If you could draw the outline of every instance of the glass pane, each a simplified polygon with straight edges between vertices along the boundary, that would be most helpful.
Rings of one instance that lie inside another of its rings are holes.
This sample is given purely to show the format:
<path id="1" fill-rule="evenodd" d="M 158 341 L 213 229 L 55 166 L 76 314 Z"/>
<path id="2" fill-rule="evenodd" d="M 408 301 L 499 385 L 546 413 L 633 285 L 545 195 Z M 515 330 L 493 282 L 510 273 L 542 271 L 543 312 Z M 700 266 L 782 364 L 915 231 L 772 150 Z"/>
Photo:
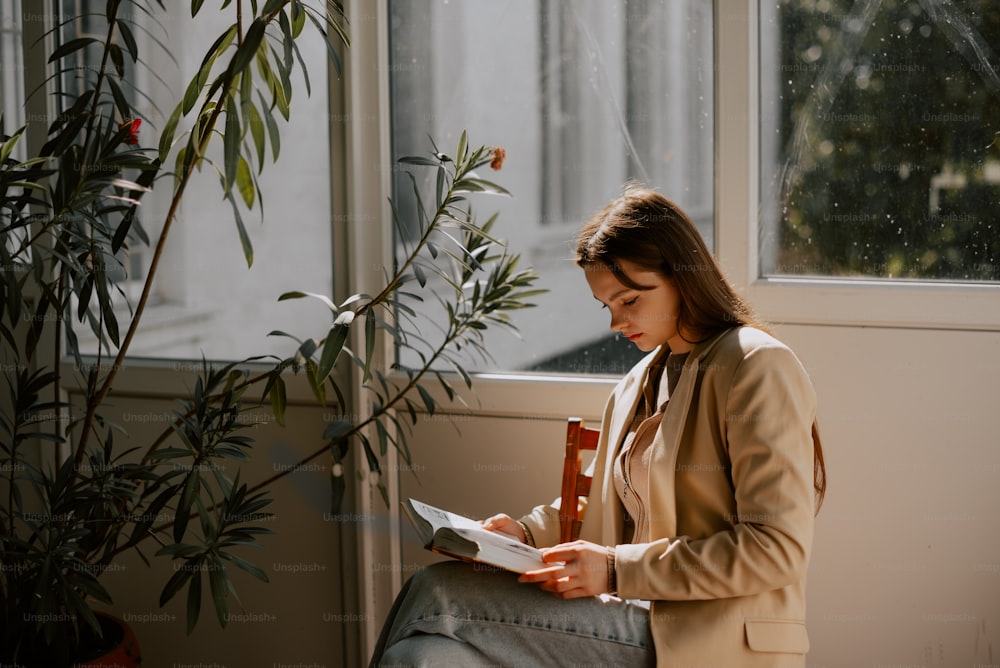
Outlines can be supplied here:
<path id="1" fill-rule="evenodd" d="M 762 232 L 760 241 L 761 275 L 797 275 L 963 281 L 1000 281 L 1000 145 L 1000 62 L 991 46 L 1000 43 L 1000 4 L 987 0 L 854 2 L 847 0 L 765 0 L 760 3 Z"/>
<path id="2" fill-rule="evenodd" d="M 551 292 L 534 300 L 538 307 L 514 315 L 523 337 L 519 341 L 506 332 L 490 332 L 489 348 L 495 360 L 492 369 L 621 375 L 638 355 L 631 343 L 610 338 L 607 315 L 592 298 L 582 273 L 572 262 L 575 233 L 584 221 L 620 192 L 625 180 L 646 182 L 680 204 L 696 222 L 711 245 L 713 224 L 713 83 L 712 2 L 708 0 L 584 1 L 496 0 L 390 0 L 392 134 L 393 157 L 429 153 L 431 136 L 442 151 L 454 150 L 462 130 L 468 130 L 471 143 L 502 146 L 508 153 L 502 172 L 489 175 L 513 194 L 513 198 L 478 198 L 473 204 L 481 216 L 501 213 L 493 231 L 541 275 L 537 285 Z M 394 168 L 394 197 L 405 219 L 414 220 L 409 178 Z"/>
<path id="3" fill-rule="evenodd" d="M 2 115 L 2 128 L 0 128 L 0 140 L 4 140 L 26 124 L 22 35 L 20 23 L 21 9 L 20 0 L 0 0 L 0 115 Z M 26 240 L 27 231 L 23 228 L 18 231 L 5 230 L 3 242 L 8 253 L 13 253 Z M 26 140 L 23 134 L 21 139 L 15 146 L 9 157 L 22 162 L 28 155 L 25 149 Z M 7 215 L 1 215 L 0 226 L 6 227 L 10 221 Z"/>
<path id="4" fill-rule="evenodd" d="M 3 130 L 8 135 L 12 134 L 25 123 L 24 112 L 23 69 L 22 61 L 23 57 L 19 19 L 21 11 L 19 0 L 0 0 L 0 64 L 0 108 L 3 118 Z M 24 159 L 23 150 L 19 147 L 18 152 L 12 157 Z"/>
<path id="5" fill-rule="evenodd" d="M 329 328 L 329 311 L 315 300 L 276 301 L 282 293 L 295 290 L 332 294 L 332 256 L 327 73 L 328 52 L 317 32 L 307 25 L 297 43 L 309 70 L 310 96 L 297 65 L 292 77 L 294 93 L 289 123 L 274 112 L 281 131 L 279 164 L 266 162 L 259 179 L 260 197 L 251 211 L 244 208 L 241 214 L 254 249 L 253 268 L 247 267 L 230 203 L 224 201 L 218 175 L 208 166 L 189 184 L 179 215 L 170 232 L 145 313 L 129 352 L 135 356 L 191 360 L 210 359 L 237 360 L 256 355 L 289 354 L 296 344 L 285 338 L 267 336 L 276 329 L 305 337 L 317 336 Z M 140 63 L 135 69 L 134 79 L 122 88 L 140 111 L 139 146 L 155 149 L 159 134 L 198 66 L 206 49 L 234 19 L 235 13 L 202 11 L 193 23 L 185 3 L 165 3 L 165 12 L 133 12 L 133 19 L 144 24 L 132 31 L 139 43 Z M 129 237 L 129 250 L 106 262 L 119 286 L 117 315 L 122 333 L 141 291 L 156 242 L 170 209 L 169 174 L 142 201 L 140 222 L 151 243 L 148 247 L 136 237 Z M 103 20 L 104 1 L 82 3 L 97 10 L 86 22 L 64 27 L 65 37 L 88 29 L 105 32 L 92 24 Z M 96 341 L 87 322 L 74 324 L 82 351 L 96 354 Z M 168 27 L 171 54 L 155 43 Z M 98 64 L 87 60 L 80 50 L 82 72 L 93 72 Z M 178 58 L 175 54 L 191 52 L 192 58 Z"/>

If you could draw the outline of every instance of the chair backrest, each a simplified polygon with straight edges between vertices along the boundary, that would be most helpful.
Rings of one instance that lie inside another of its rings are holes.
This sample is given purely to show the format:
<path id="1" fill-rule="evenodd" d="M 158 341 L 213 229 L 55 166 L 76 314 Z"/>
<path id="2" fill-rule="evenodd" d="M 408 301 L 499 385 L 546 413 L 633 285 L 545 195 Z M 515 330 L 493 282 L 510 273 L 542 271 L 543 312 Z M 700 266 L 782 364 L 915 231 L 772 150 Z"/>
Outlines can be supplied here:
<path id="1" fill-rule="evenodd" d="M 567 422 L 566 446 L 564 462 L 559 519 L 560 523 L 561 542 L 570 542 L 578 538 L 582 521 L 582 514 L 580 506 L 580 498 L 589 496 L 593 477 L 583 474 L 581 451 L 596 450 L 600 433 L 599 429 L 585 427 L 582 418 L 570 417 Z"/>

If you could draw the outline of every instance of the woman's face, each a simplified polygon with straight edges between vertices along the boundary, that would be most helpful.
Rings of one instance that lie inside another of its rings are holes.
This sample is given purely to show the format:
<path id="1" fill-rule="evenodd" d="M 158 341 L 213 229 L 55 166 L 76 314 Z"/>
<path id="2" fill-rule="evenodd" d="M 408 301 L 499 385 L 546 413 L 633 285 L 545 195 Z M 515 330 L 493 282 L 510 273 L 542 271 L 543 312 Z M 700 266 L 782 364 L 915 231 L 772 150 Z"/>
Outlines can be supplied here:
<path id="1" fill-rule="evenodd" d="M 648 352 L 665 343 L 673 353 L 684 353 L 690 351 L 693 345 L 681 337 L 676 323 L 680 305 L 680 296 L 672 281 L 655 272 L 641 269 L 629 261 L 620 261 L 620 265 L 628 277 L 640 285 L 654 287 L 648 290 L 636 290 L 622 283 L 615 274 L 602 264 L 590 264 L 585 267 L 585 275 L 594 297 L 611 312 L 611 329 L 624 335 L 641 350 Z"/>

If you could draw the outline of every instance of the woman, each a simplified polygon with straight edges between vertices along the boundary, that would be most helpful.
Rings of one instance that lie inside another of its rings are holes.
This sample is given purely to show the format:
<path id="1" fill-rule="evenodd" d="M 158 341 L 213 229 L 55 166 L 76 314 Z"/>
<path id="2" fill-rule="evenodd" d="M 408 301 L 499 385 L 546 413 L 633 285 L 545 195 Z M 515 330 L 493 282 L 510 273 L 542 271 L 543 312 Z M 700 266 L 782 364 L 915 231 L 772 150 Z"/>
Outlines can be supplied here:
<path id="1" fill-rule="evenodd" d="M 826 489 L 823 456 L 815 426 L 816 398 L 805 370 L 791 351 L 765 331 L 726 280 L 692 222 L 676 205 L 652 190 L 632 184 L 582 228 L 575 255 L 595 298 L 610 311 L 612 328 L 649 354 L 618 383 L 605 408 L 599 445 L 592 469 L 594 481 L 578 541 L 559 545 L 558 507 L 541 505 L 517 521 L 503 514 L 489 518 L 483 525 L 541 548 L 550 567 L 516 576 L 453 563 L 432 566 L 411 579 L 398 598 L 383 631 L 372 665 L 519 665 L 804 666 L 809 643 L 805 628 L 805 576 L 812 543 L 813 521 Z"/>

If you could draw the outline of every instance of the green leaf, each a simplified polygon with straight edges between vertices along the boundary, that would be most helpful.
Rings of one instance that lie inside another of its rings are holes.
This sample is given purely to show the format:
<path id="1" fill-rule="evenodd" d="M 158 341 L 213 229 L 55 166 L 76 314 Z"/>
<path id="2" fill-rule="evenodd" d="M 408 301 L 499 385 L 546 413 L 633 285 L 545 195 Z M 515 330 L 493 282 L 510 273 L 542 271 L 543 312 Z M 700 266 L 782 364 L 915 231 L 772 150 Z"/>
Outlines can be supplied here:
<path id="1" fill-rule="evenodd" d="M 128 118 L 132 116 L 132 111 L 127 98 L 116 80 L 112 76 L 107 76 L 106 81 L 109 85 L 113 98 L 115 102 L 115 106 L 119 114 L 123 118 Z M 121 134 L 123 135 L 127 134 L 127 130 Z"/>
<path id="2" fill-rule="evenodd" d="M 99 271 L 95 277 L 95 285 L 97 288 L 98 300 L 102 316 L 104 321 L 103 325 L 108 337 L 116 348 L 120 345 L 118 324 L 110 294 L 108 290 L 108 283 L 106 275 L 103 271 Z"/>
<path id="3" fill-rule="evenodd" d="M 258 17 L 251 24 L 233 59 L 231 66 L 230 73 L 233 77 L 245 70 L 255 57 L 265 35 L 266 26 L 266 22 L 264 18 Z"/>
<path id="4" fill-rule="evenodd" d="M 123 77 L 125 72 L 124 65 L 124 58 L 120 46 L 113 42 L 106 45 L 108 55 L 114 66 L 116 72 L 119 77 Z M 109 76 L 107 79 L 110 82 L 114 80 Z"/>
<path id="5" fill-rule="evenodd" d="M 116 25 L 123 41 L 129 53 L 133 63 L 137 62 L 138 58 L 138 49 L 136 41 L 128 25 L 125 21 L 118 19 Z"/>
<path id="6" fill-rule="evenodd" d="M 233 554 L 229 553 L 221 553 L 222 557 L 233 562 L 233 564 L 250 574 L 257 579 L 265 583 L 269 583 L 269 579 L 267 575 L 263 570 L 252 563 Z"/>
<path id="7" fill-rule="evenodd" d="M 233 25 L 215 41 L 208 51 L 197 74 L 193 77 L 186 90 L 182 105 L 182 113 L 186 115 L 194 106 L 207 82 L 214 64 L 217 59 L 229 46 L 235 38 L 237 33 L 237 27 Z"/>
<path id="8" fill-rule="evenodd" d="M 268 0 L 261 12 L 262 15 L 269 15 L 279 10 L 284 5 L 287 0 Z"/>
<path id="9" fill-rule="evenodd" d="M 299 0 L 293 0 L 291 4 L 291 15 L 292 33 L 294 38 L 298 38 L 305 24 L 305 12 Z"/>
<path id="10" fill-rule="evenodd" d="M 324 344 L 317 372 L 318 381 L 323 382 L 335 366 L 338 357 L 346 342 L 350 327 L 356 314 L 352 311 L 345 311 L 338 316 L 331 327 Z"/>
<path id="11" fill-rule="evenodd" d="M 213 555 L 210 559 L 209 568 L 208 572 L 211 591 L 216 611 L 217 617 L 221 626 L 225 627 L 228 620 L 228 616 L 227 591 L 229 587 L 229 580 L 227 572 L 224 565 L 221 560 Z"/>
<path id="12" fill-rule="evenodd" d="M 376 338 L 376 318 L 373 312 L 369 311 L 365 317 L 365 364 L 362 382 L 367 382 L 370 377 L 372 364 L 374 358 L 374 354 Z"/>
<path id="13" fill-rule="evenodd" d="M 379 442 L 379 452 L 384 457 L 388 451 L 388 446 L 389 436 L 387 431 L 381 420 L 376 420 L 375 422 L 376 430 Z"/>
<path id="14" fill-rule="evenodd" d="M 422 156 L 405 156 L 398 159 L 398 162 L 404 164 L 409 164 L 423 166 L 440 167 L 442 162 Z"/>
<path id="15" fill-rule="evenodd" d="M 426 286 L 427 279 L 423 269 L 418 263 L 414 263 L 412 266 L 413 271 L 420 286 L 422 288 Z"/>
<path id="16" fill-rule="evenodd" d="M 461 164 L 465 162 L 467 155 L 467 132 L 463 130 L 461 135 L 456 153 L 458 163 Z"/>
<path id="17" fill-rule="evenodd" d="M 226 116 L 224 136 L 224 148 L 225 194 L 229 194 L 235 183 L 239 157 L 239 148 L 241 140 L 241 131 L 236 102 L 232 95 L 226 98 Z"/>
<path id="18" fill-rule="evenodd" d="M 259 112 L 253 102 L 246 105 L 246 118 L 245 120 L 249 127 L 251 136 L 253 140 L 257 155 L 258 163 L 258 174 L 263 169 L 264 165 L 266 149 L 265 128 L 263 120 Z"/>
<path id="19" fill-rule="evenodd" d="M 176 512 L 175 522 L 173 528 L 173 537 L 175 542 L 180 543 L 183 539 L 191 513 L 194 501 L 201 487 L 200 480 L 200 472 L 196 467 L 189 472 Z"/>
<path id="20" fill-rule="evenodd" d="M 25 129 L 25 127 L 20 127 L 0 148 L 0 165 L 5 163 L 19 140 Z"/>
<path id="21" fill-rule="evenodd" d="M 161 162 L 165 160 L 171 148 L 182 111 L 182 105 L 179 104 L 174 110 L 168 120 L 161 135 L 159 145 L 159 158 Z"/>
<path id="22" fill-rule="evenodd" d="M 176 570 L 164 587 L 159 598 L 159 606 L 162 607 L 171 600 L 176 593 L 181 590 L 192 574 L 197 572 L 192 565 L 197 563 L 192 559 L 188 559 L 183 566 Z"/>
<path id="23" fill-rule="evenodd" d="M 483 179 L 471 177 L 466 177 L 452 184 L 452 192 L 479 192 L 504 195 L 510 195 L 509 191 L 494 183 Z"/>
<path id="24" fill-rule="evenodd" d="M 132 224 L 135 219 L 135 216 L 130 214 L 122 217 L 122 221 L 118 226 L 112 239 L 112 244 L 111 246 L 112 252 L 117 253 L 122 247 L 124 243 Z"/>
<path id="25" fill-rule="evenodd" d="M 231 205 L 234 216 L 234 221 L 237 227 L 239 237 L 246 262 L 248 267 L 251 267 L 253 263 L 253 248 L 251 240 L 245 226 L 237 204 L 231 193 L 227 198 Z"/>
<path id="26" fill-rule="evenodd" d="M 272 411 L 279 425 L 285 426 L 285 409 L 287 402 L 286 389 L 284 381 L 280 376 L 276 376 L 274 381 L 274 385 L 270 391 Z"/>
<path id="27" fill-rule="evenodd" d="M 239 154 L 238 159 L 236 175 L 236 187 L 248 209 L 252 209 L 255 202 L 256 190 L 251 173 L 250 168 L 243 156 Z"/>
<path id="28" fill-rule="evenodd" d="M 418 384 L 416 387 L 422 399 L 429 414 L 434 415 L 436 407 L 436 404 L 433 398 L 423 386 Z"/>
<path id="29" fill-rule="evenodd" d="M 261 102 L 261 108 L 264 113 L 264 119 L 268 132 L 271 148 L 272 160 L 276 162 L 280 151 L 280 130 L 272 112 L 264 99 L 262 94 L 258 92 Z"/>
<path id="30" fill-rule="evenodd" d="M 314 298 L 319 300 L 326 304 L 333 313 L 338 313 L 338 309 L 330 299 L 324 295 L 310 292 L 291 291 L 282 294 L 278 299 L 278 301 L 308 297 Z"/>
<path id="31" fill-rule="evenodd" d="M 49 63 L 53 63 L 66 56 L 93 43 L 103 43 L 99 39 L 91 37 L 87 37 L 69 40 L 53 51 L 48 60 Z"/>
<path id="32" fill-rule="evenodd" d="M 318 19 L 310 13 L 306 11 L 306 16 L 314 25 L 317 31 L 322 35 L 324 43 L 327 48 L 328 54 L 335 67 L 335 69 L 338 75 L 342 74 L 342 63 L 334 45 L 327 32 L 320 23 Z M 341 30 L 339 25 L 334 24 L 345 44 L 347 43 L 346 36 Z"/>
<path id="33" fill-rule="evenodd" d="M 188 589 L 186 612 L 186 633 L 190 636 L 196 625 L 200 614 L 201 596 L 201 574 L 200 570 L 194 570 L 191 579 Z M 195 568 L 200 569 L 201 563 L 195 561 Z"/>
<path id="34" fill-rule="evenodd" d="M 197 15 L 203 4 L 205 0 L 192 0 L 191 9 L 191 16 L 193 17 Z"/>

